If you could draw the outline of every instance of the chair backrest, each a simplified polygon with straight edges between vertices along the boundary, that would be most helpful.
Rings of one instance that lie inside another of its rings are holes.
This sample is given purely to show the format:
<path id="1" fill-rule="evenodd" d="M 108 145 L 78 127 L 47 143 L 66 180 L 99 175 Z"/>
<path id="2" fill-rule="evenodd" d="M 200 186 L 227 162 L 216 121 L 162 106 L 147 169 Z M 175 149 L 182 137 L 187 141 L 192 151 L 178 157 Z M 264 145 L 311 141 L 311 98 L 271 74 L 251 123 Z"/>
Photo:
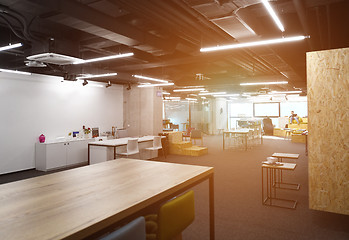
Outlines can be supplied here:
<path id="1" fill-rule="evenodd" d="M 118 138 L 122 138 L 129 137 L 128 130 L 126 129 L 117 129 L 116 132 L 116 137 Z"/>
<path id="2" fill-rule="evenodd" d="M 136 138 L 132 139 L 129 139 L 127 143 L 127 150 L 128 154 L 130 152 L 139 152 L 138 143 L 138 139 Z"/>
<path id="3" fill-rule="evenodd" d="M 195 217 L 194 197 L 194 193 L 192 190 L 180 196 L 173 199 L 161 206 L 158 217 L 158 240 L 167 240 L 172 239 L 181 233 L 185 229 L 193 222 Z"/>
<path id="4" fill-rule="evenodd" d="M 154 136 L 153 143 L 153 147 L 156 148 L 161 148 L 162 147 L 161 140 L 161 136 Z"/>
<path id="5" fill-rule="evenodd" d="M 144 217 L 139 217 L 126 225 L 122 227 L 102 238 L 99 240 L 146 240 L 145 220 Z"/>
<path id="6" fill-rule="evenodd" d="M 202 133 L 201 130 L 194 129 L 192 130 L 191 131 L 191 138 L 201 138 L 202 137 Z"/>

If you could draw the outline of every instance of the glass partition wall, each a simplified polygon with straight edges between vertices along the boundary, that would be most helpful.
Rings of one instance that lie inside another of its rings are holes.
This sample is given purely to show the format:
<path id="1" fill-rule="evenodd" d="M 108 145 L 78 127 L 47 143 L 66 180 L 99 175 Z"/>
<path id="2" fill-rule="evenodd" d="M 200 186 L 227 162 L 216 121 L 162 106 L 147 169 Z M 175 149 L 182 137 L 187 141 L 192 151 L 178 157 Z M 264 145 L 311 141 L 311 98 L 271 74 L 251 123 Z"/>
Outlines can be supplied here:
<path id="1" fill-rule="evenodd" d="M 164 101 L 164 120 L 167 120 L 167 122 L 171 122 L 172 125 L 179 125 L 179 131 L 186 131 L 189 127 L 193 128 L 198 129 L 207 134 L 212 134 L 212 107 L 211 100 L 205 100 L 197 102 L 189 101 Z"/>

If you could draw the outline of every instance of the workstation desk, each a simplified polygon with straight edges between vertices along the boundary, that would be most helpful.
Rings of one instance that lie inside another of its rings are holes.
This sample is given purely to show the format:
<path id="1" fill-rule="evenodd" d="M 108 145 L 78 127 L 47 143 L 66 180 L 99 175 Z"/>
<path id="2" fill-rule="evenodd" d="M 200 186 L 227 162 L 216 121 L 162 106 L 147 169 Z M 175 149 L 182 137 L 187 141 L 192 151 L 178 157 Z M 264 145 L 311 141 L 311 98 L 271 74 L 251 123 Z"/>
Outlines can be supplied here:
<path id="1" fill-rule="evenodd" d="M 88 143 L 88 164 L 92 164 L 106 161 L 111 159 L 107 159 L 107 148 L 113 148 L 113 157 L 112 159 L 116 159 L 117 155 L 117 153 L 116 149 L 119 147 L 126 146 L 129 139 L 133 139 L 137 138 L 139 144 L 144 143 L 151 142 L 154 140 L 154 136 L 144 136 L 139 138 L 135 137 L 129 137 L 114 139 L 109 140 L 92 142 Z M 93 151 L 97 154 L 91 154 L 91 148 L 93 148 Z M 105 147 L 102 151 L 100 147 Z M 163 139 L 166 136 L 162 136 Z M 100 152 L 103 151 L 102 153 Z"/>
<path id="2" fill-rule="evenodd" d="M 209 201 L 210 239 L 214 239 L 214 169 L 210 167 L 188 165 L 120 158 L 115 160 L 100 163 L 24 180 L 0 185 L 0 239 L 88 239 L 92 239 L 104 233 L 112 226 L 116 226 L 122 222 L 127 222 L 143 214 L 146 209 L 152 208 L 194 186 L 209 179 Z"/>

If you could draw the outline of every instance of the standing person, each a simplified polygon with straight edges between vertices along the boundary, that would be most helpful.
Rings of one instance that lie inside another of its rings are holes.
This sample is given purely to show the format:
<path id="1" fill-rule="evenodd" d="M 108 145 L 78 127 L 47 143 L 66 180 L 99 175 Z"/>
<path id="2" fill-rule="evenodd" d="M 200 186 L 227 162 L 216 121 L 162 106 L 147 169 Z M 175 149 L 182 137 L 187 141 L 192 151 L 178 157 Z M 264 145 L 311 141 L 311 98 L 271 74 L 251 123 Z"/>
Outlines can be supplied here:
<path id="1" fill-rule="evenodd" d="M 293 120 L 296 120 L 297 124 L 299 124 L 299 117 L 297 116 L 298 115 L 293 112 L 295 111 L 291 111 L 291 115 L 289 116 L 290 124 L 292 124 Z"/>

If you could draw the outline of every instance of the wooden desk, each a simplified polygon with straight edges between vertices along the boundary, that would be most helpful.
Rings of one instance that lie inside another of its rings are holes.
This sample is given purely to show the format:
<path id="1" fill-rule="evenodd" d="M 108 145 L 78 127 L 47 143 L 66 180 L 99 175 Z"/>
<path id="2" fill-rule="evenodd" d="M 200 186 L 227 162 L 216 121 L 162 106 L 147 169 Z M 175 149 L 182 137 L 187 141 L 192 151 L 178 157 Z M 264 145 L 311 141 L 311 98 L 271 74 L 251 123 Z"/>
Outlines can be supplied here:
<path id="1" fill-rule="evenodd" d="M 29 179 L 0 185 L 0 239 L 80 239 L 88 237 L 97 232 L 101 233 L 111 225 L 134 218 L 147 208 L 158 204 L 175 196 L 209 178 L 209 193 L 210 239 L 214 239 L 214 187 L 213 183 L 214 169 L 209 167 L 128 159 L 121 158 L 114 160 Z"/>
<path id="2" fill-rule="evenodd" d="M 102 141 L 90 142 L 88 144 L 88 164 L 95 163 L 97 163 L 107 161 L 107 159 L 100 160 L 96 161 L 95 162 L 91 161 L 91 146 L 108 147 L 112 147 L 114 151 L 113 156 L 114 154 L 114 159 L 116 159 L 116 149 L 117 147 L 126 146 L 129 139 L 135 139 L 131 137 L 126 137 L 124 138 L 114 139 Z M 139 138 L 138 139 L 138 143 L 148 142 L 153 141 L 154 137 L 155 136 L 144 136 Z M 161 137 L 165 138 L 164 136 Z"/>
<path id="3" fill-rule="evenodd" d="M 296 164 L 292 163 L 280 163 L 283 165 L 266 164 L 262 164 L 262 204 L 265 205 L 279 207 L 284 208 L 295 209 L 296 207 L 297 202 L 296 200 L 292 200 L 280 198 L 276 196 L 276 189 L 281 187 L 276 186 L 279 184 L 276 180 L 280 177 L 278 175 L 284 170 L 289 170 L 293 171 L 296 167 Z M 265 168 L 267 181 L 266 184 L 266 199 L 264 196 L 264 170 Z M 291 207 L 281 205 L 280 202 L 287 203 L 292 203 Z"/>

